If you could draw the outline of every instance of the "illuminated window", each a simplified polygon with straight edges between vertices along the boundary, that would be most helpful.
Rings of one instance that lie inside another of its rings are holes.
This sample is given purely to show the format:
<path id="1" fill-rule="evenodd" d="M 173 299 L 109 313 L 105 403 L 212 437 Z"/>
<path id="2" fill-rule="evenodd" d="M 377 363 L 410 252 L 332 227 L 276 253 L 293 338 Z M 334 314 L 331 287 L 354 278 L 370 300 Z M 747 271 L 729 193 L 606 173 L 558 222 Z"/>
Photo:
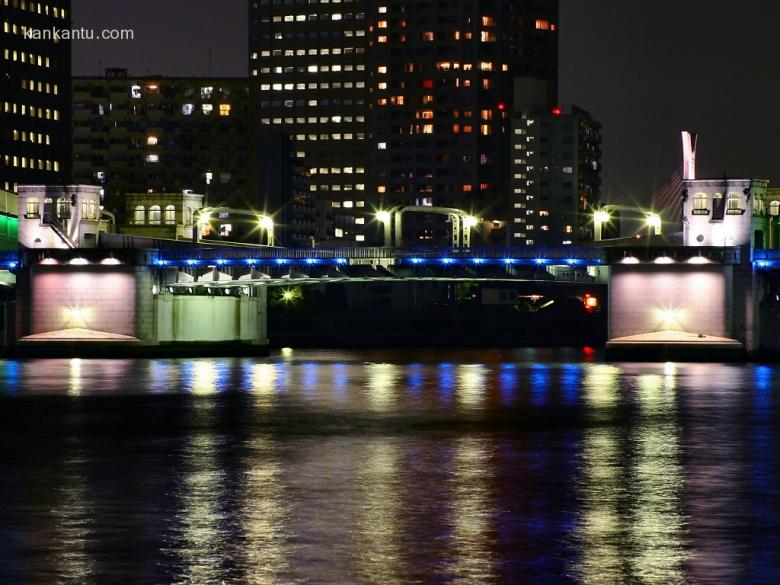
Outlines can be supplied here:
<path id="1" fill-rule="evenodd" d="M 147 154 L 145 158 L 146 162 L 151 163 L 158 163 L 159 161 L 159 155 L 155 154 Z"/>
<path id="2" fill-rule="evenodd" d="M 40 217 L 39 200 L 36 198 L 31 198 L 27 200 L 26 215 L 27 218 L 36 218 Z"/>
<path id="3" fill-rule="evenodd" d="M 161 222 L 161 209 L 159 205 L 154 205 L 149 208 L 149 225 L 159 225 Z"/>
<path id="4" fill-rule="evenodd" d="M 224 117 L 225 116 L 229 116 L 231 111 L 231 105 L 229 104 L 220 104 L 219 107 L 219 115 Z"/>
<path id="5" fill-rule="evenodd" d="M 58 199 L 57 204 L 57 217 L 60 219 L 70 219 L 70 201 L 65 197 L 63 196 Z"/>
<path id="6" fill-rule="evenodd" d="M 550 30 L 550 25 L 549 21 L 540 19 L 537 19 L 535 23 L 535 28 L 538 30 Z"/>
<path id="7" fill-rule="evenodd" d="M 144 206 L 136 206 L 134 212 L 134 224 L 139 225 L 143 225 L 145 222 L 145 210 Z"/>
<path id="8" fill-rule="evenodd" d="M 744 210 L 742 209 L 741 198 L 739 194 L 735 193 L 729 193 L 727 197 L 727 204 L 726 213 L 734 215 L 744 213 Z"/>
<path id="9" fill-rule="evenodd" d="M 158 138 L 155 136 L 148 136 L 147 139 L 147 145 L 149 145 L 153 146 L 158 144 Z"/>
<path id="10" fill-rule="evenodd" d="M 693 215 L 706 215 L 709 213 L 708 206 L 708 202 L 707 197 L 705 193 L 697 193 L 693 199 Z"/>
<path id="11" fill-rule="evenodd" d="M 169 205 L 165 207 L 164 216 L 164 221 L 166 225 L 172 225 L 176 223 L 175 209 L 175 205 Z"/>
<path id="12" fill-rule="evenodd" d="M 212 113 L 213 109 L 213 105 L 211 104 L 202 104 L 202 111 L 204 115 L 209 115 Z"/>

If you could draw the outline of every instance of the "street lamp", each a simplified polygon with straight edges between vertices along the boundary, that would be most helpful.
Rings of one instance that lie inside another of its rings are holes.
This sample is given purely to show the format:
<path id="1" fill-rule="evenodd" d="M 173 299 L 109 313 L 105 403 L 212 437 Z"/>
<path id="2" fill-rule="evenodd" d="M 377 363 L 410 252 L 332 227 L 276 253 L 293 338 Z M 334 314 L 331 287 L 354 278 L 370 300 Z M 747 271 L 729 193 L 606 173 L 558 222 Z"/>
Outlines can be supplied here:
<path id="1" fill-rule="evenodd" d="M 464 228 L 465 228 L 469 229 L 477 226 L 479 222 L 479 220 L 474 216 L 468 215 L 464 217 L 463 218 L 463 222 Z"/>
<path id="2" fill-rule="evenodd" d="M 274 223 L 273 219 L 269 216 L 261 215 L 257 217 L 259 221 L 259 226 L 261 229 L 266 231 L 267 239 L 267 246 L 274 246 Z"/>
<path id="3" fill-rule="evenodd" d="M 610 216 L 608 212 L 604 210 L 597 210 L 594 214 L 594 241 L 601 241 L 603 237 L 603 225 L 610 221 Z"/>
<path id="4" fill-rule="evenodd" d="M 654 235 L 661 235 L 662 220 L 659 214 L 655 213 L 648 213 L 646 220 L 646 224 L 649 228 L 653 230 Z"/>
<path id="5" fill-rule="evenodd" d="M 471 238 L 471 229 L 475 227 L 479 224 L 479 220 L 477 217 L 470 215 L 465 215 L 461 217 L 462 226 L 463 226 L 462 232 L 463 248 L 470 248 Z"/>
<path id="6" fill-rule="evenodd" d="M 390 211 L 386 210 L 380 210 L 376 212 L 376 218 L 383 226 L 383 243 L 385 247 L 390 247 L 392 244 L 392 215 Z"/>

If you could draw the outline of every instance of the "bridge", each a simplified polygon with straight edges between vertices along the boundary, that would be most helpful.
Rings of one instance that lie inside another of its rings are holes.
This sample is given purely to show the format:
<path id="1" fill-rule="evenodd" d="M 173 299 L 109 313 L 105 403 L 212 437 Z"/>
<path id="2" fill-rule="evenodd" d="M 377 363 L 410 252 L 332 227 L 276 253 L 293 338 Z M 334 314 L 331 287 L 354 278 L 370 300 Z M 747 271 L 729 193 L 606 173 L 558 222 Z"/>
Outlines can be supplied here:
<path id="1" fill-rule="evenodd" d="M 376 247 L 292 249 L 201 242 L 197 248 L 187 241 L 158 240 L 117 234 L 101 236 L 100 247 L 65 249 L 26 248 L 22 253 L 1 257 L 8 274 L 16 274 L 16 306 L 5 305 L 5 345 L 29 347 L 39 343 L 125 343 L 150 347 L 234 343 L 256 348 L 266 347 L 268 289 L 281 286 L 346 285 L 353 283 L 416 287 L 431 282 L 444 286 L 465 282 L 509 284 L 536 290 L 582 293 L 586 287 L 608 286 L 609 352 L 644 356 L 686 349 L 722 359 L 764 349 L 780 352 L 780 250 L 768 249 L 777 239 L 779 202 L 766 199 L 766 181 L 742 179 L 684 180 L 683 232 L 675 238 L 651 237 L 585 246 L 489 248 L 473 247 L 416 248 Z"/>

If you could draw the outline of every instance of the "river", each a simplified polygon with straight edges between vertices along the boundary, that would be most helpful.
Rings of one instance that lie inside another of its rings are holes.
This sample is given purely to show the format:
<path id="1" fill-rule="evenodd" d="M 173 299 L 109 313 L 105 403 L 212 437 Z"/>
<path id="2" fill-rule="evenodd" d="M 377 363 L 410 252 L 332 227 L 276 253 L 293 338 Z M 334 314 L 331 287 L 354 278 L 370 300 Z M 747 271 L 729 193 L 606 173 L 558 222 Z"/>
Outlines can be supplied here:
<path id="1" fill-rule="evenodd" d="M 599 354 L 587 348 L 566 350 L 517 349 L 357 351 L 283 350 L 261 359 L 59 360 L 0 361 L 0 583 L 335 583 L 596 583 L 780 583 L 780 367 L 759 364 L 603 363 Z"/>

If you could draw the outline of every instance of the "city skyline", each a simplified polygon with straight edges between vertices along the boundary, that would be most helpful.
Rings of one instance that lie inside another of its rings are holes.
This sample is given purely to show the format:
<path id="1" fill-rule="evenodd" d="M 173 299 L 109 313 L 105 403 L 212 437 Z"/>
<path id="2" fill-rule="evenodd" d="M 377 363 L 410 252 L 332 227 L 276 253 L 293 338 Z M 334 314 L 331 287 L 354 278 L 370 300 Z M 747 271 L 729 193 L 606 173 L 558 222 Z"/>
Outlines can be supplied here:
<path id="1" fill-rule="evenodd" d="M 647 203 L 653 190 L 661 186 L 680 165 L 679 131 L 686 128 L 699 132 L 699 176 L 746 176 L 780 181 L 769 146 L 770 129 L 780 125 L 780 115 L 768 103 L 779 82 L 763 72 L 772 71 L 771 30 L 772 15 L 780 16 L 780 7 L 761 5 L 762 19 L 754 19 L 755 11 L 734 12 L 724 1 L 709 3 L 705 14 L 693 0 L 677 3 L 665 1 L 648 5 L 626 5 L 614 0 L 588 5 L 568 0 L 560 1 L 560 103 L 577 103 L 603 123 L 603 202 Z M 100 67 L 127 67 L 133 74 L 208 75 L 210 48 L 212 76 L 242 76 L 248 73 L 247 3 L 242 0 L 228 0 L 220 4 L 220 19 L 216 20 L 209 2 L 172 0 L 162 5 L 145 0 L 129 5 L 113 1 L 75 0 L 73 4 L 74 26 L 134 28 L 135 41 L 73 42 L 73 70 L 75 75 L 95 75 Z M 751 30 L 741 38 L 721 33 L 714 37 L 710 31 Z M 767 122 L 759 127 L 756 114 Z M 150 12 L 160 16 L 150 20 Z"/>

